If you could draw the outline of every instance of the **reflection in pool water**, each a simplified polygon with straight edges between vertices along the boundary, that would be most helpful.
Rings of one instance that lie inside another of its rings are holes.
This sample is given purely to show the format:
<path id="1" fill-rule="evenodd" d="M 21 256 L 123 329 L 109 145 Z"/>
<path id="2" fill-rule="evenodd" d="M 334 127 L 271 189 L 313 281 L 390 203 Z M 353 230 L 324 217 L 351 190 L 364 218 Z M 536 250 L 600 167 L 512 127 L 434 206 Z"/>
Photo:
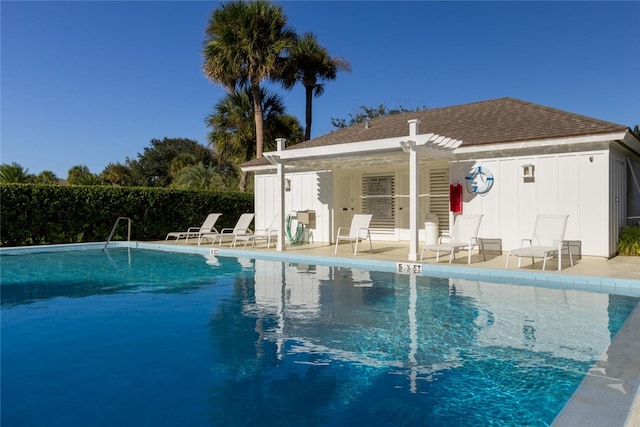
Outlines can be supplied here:
<path id="1" fill-rule="evenodd" d="M 181 425 L 344 426 L 495 425 L 549 425 L 637 303 L 637 298 L 466 280 L 407 276 L 353 269 L 229 258 L 123 249 L 60 254 L 54 253 L 2 257 L 2 425 Z"/>

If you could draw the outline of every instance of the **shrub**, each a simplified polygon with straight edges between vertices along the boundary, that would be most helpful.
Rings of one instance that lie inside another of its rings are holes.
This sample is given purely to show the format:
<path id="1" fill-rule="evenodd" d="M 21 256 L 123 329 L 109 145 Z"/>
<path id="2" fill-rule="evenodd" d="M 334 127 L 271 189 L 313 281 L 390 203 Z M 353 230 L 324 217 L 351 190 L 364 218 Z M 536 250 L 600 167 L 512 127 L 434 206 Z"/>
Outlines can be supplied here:
<path id="1" fill-rule="evenodd" d="M 640 225 L 637 225 L 624 228 L 621 230 L 618 243 L 618 255 L 625 255 L 640 256 Z"/>
<path id="2" fill-rule="evenodd" d="M 10 246 L 105 241 L 118 217 L 127 217 L 132 219 L 132 240 L 163 240 L 168 231 L 185 230 L 191 226 L 199 226 L 210 212 L 221 212 L 219 227 L 232 227 L 241 213 L 253 211 L 253 197 L 252 193 L 176 190 L 172 189 L 98 186 L 55 186 L 35 184 L 1 184 L 0 189 L 0 244 Z M 126 226 L 119 227 L 112 240 L 126 240 Z"/>

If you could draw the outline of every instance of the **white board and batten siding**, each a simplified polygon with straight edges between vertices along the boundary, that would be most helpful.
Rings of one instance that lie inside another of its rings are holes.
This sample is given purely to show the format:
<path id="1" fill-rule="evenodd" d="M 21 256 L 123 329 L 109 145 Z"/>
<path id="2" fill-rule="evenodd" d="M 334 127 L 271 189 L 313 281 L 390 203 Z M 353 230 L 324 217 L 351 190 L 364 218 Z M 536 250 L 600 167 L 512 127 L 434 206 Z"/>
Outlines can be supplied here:
<path id="1" fill-rule="evenodd" d="M 285 208 L 284 212 L 285 218 L 294 211 L 311 210 L 316 211 L 316 227 L 313 231 L 313 241 L 329 241 L 330 238 L 326 231 L 331 229 L 331 213 L 329 209 L 329 202 L 332 196 L 333 186 L 330 171 L 314 172 L 286 173 L 286 180 L 290 180 L 290 191 L 285 191 Z M 266 229 L 278 212 L 279 193 L 277 175 L 273 174 L 256 174 L 254 180 L 254 200 L 256 217 L 255 222 L 257 229 Z"/>
<path id="2" fill-rule="evenodd" d="M 469 162 L 452 162 L 451 167 L 452 180 L 464 182 L 464 176 L 475 163 L 492 172 L 495 181 L 492 189 L 483 196 L 466 191 L 463 212 L 469 214 L 483 214 L 480 236 L 488 238 L 497 237 L 502 239 L 503 251 L 518 247 L 523 239 L 531 237 L 537 215 L 568 214 L 569 218 L 565 235 L 565 240 L 580 240 L 582 245 L 582 254 L 608 257 L 615 254 L 615 248 L 611 247 L 608 230 L 609 218 L 609 151 L 599 151 L 502 158 L 490 158 Z M 523 178 L 523 165 L 534 165 L 534 178 Z"/>
<path id="3" fill-rule="evenodd" d="M 435 162 L 420 166 L 420 189 L 419 212 L 420 220 L 428 213 L 438 211 L 440 233 L 448 229 L 450 216 L 448 210 L 448 184 L 458 182 L 465 184 L 465 177 L 474 165 L 480 165 L 492 172 L 494 179 L 493 188 L 483 196 L 464 190 L 463 214 L 483 214 L 480 237 L 502 239 L 502 250 L 506 251 L 520 246 L 522 239 L 531 238 L 537 214 L 569 214 L 565 239 L 581 241 L 581 255 L 610 257 L 615 255 L 619 228 L 625 224 L 626 205 L 615 205 L 615 198 L 625 201 L 626 184 L 625 157 L 614 150 L 595 150 L 590 151 L 505 157 L 482 158 L 448 162 Z M 374 240 L 407 240 L 409 214 L 408 207 L 408 175 L 406 170 L 343 170 L 287 173 L 285 178 L 290 181 L 290 191 L 285 191 L 285 215 L 298 210 L 314 210 L 316 214 L 316 227 L 313 231 L 314 242 L 332 242 L 336 227 L 349 225 L 353 214 L 367 208 L 380 210 L 387 205 L 380 203 L 386 195 L 382 187 L 390 182 L 393 201 L 389 206 L 394 218 L 390 223 L 373 224 L 372 231 Z M 255 187 L 256 228 L 267 228 L 277 211 L 279 193 L 275 174 L 255 174 Z M 534 178 L 523 178 L 523 165 L 534 165 Z M 379 191 L 366 204 L 367 192 Z M 420 236 L 422 242 L 424 230 L 420 221 Z"/>

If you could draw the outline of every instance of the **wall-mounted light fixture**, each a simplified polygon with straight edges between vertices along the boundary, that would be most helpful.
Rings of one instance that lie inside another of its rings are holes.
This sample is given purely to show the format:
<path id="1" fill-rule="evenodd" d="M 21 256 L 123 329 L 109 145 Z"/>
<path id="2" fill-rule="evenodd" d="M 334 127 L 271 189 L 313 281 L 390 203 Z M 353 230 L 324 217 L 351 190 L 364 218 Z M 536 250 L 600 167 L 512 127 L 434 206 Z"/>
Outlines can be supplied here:
<path id="1" fill-rule="evenodd" d="M 286 178 L 285 181 L 285 191 L 289 192 L 290 190 L 291 192 L 291 180 L 288 178 Z"/>
<path id="2" fill-rule="evenodd" d="M 535 168 L 533 164 L 523 164 L 522 167 L 522 177 L 525 178 L 534 178 L 534 170 Z"/>

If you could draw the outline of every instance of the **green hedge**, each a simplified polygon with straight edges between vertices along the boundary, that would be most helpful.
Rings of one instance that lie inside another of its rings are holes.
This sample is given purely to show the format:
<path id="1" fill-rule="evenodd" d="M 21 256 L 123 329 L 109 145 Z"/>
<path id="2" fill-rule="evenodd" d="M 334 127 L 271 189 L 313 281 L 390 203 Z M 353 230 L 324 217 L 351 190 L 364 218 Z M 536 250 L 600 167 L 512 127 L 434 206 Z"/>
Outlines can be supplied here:
<path id="1" fill-rule="evenodd" d="M 189 226 L 200 226 L 210 212 L 223 213 L 217 224 L 219 229 L 223 227 L 233 227 L 241 213 L 254 211 L 253 193 L 220 193 L 204 191 L 173 190 L 162 188 L 143 188 L 96 186 L 77 186 L 22 184 L 1 184 L 0 189 L 0 243 L 4 246 L 12 246 L 105 241 L 118 217 L 127 217 L 132 219 L 131 239 L 143 241 L 164 239 L 168 231 L 186 230 Z M 126 240 L 127 228 L 126 221 L 122 221 L 112 240 Z"/>

